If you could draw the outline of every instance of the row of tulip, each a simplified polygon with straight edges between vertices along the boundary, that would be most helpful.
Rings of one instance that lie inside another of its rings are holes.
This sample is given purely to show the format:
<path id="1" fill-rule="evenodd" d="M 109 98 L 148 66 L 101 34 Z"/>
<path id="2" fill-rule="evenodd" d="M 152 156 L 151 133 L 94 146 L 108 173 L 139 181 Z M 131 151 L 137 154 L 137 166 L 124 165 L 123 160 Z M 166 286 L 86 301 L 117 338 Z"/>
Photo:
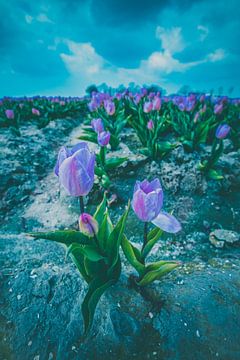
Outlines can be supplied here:
<path id="1" fill-rule="evenodd" d="M 8 98 L 6 97 L 0 100 L 0 127 L 11 127 L 14 132 L 18 135 L 20 135 L 20 128 L 22 123 L 31 120 L 36 120 L 39 128 L 45 127 L 52 120 L 69 117 L 76 117 L 79 113 L 86 112 L 87 108 L 85 98 L 74 97 L 46 97 L 34 96 L 36 97 L 12 98 Z"/>

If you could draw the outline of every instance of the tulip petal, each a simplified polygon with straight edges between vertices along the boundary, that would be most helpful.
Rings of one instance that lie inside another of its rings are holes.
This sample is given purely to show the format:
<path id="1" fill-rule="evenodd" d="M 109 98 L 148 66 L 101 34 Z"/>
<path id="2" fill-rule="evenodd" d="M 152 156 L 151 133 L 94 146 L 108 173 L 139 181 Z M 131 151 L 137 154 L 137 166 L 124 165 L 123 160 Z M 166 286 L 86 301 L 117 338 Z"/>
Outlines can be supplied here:
<path id="1" fill-rule="evenodd" d="M 152 221 L 153 224 L 163 230 L 169 233 L 176 233 L 180 231 L 181 229 L 181 225 L 176 218 L 172 215 L 164 211 L 161 211 L 157 217 Z"/>

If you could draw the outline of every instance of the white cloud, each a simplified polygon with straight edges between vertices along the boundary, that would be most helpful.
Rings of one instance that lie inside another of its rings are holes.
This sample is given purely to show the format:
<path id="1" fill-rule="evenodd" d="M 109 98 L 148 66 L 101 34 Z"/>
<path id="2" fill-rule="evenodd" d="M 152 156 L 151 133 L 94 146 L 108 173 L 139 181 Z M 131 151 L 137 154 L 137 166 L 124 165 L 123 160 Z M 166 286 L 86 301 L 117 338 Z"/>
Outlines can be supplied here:
<path id="1" fill-rule="evenodd" d="M 225 58 L 227 55 L 224 49 L 218 48 L 220 49 L 217 49 L 213 52 L 208 55 L 207 58 L 209 61 L 214 62 L 219 61 Z"/>
<path id="2" fill-rule="evenodd" d="M 33 17 L 27 14 L 25 16 L 25 21 L 29 24 L 31 24 L 33 20 Z"/>
<path id="3" fill-rule="evenodd" d="M 200 34 L 200 40 L 201 42 L 205 40 L 209 33 L 209 29 L 206 27 L 202 25 L 198 25 L 197 28 L 199 30 Z"/>
<path id="4" fill-rule="evenodd" d="M 170 29 L 166 29 L 162 27 L 158 26 L 156 30 L 156 37 L 161 40 L 162 47 L 164 50 L 168 50 L 169 53 L 174 54 L 182 51 L 186 46 L 182 36 L 182 29 L 179 27 L 174 27 Z"/>
<path id="5" fill-rule="evenodd" d="M 154 52 L 146 59 L 140 61 L 139 66 L 135 68 L 116 67 L 97 53 L 91 43 L 79 43 L 69 40 L 60 40 L 68 46 L 70 54 L 62 53 L 60 55 L 69 73 L 69 79 L 65 89 L 65 93 L 69 92 L 77 94 L 82 93 L 87 86 L 92 83 L 99 84 L 105 82 L 112 86 L 117 86 L 120 84 L 128 85 L 132 81 L 139 84 L 144 83 L 159 83 L 170 91 L 174 90 L 174 84 L 169 84 L 167 80 L 167 75 L 174 72 L 184 72 L 203 63 L 221 61 L 226 55 L 224 49 L 218 49 L 201 59 L 190 62 L 182 62 L 175 57 L 174 54 L 183 50 L 186 46 L 181 34 L 181 28 L 173 28 L 168 30 L 158 27 L 156 33 L 157 38 L 161 40 L 163 50 Z"/>
<path id="6" fill-rule="evenodd" d="M 36 19 L 38 22 L 47 23 L 52 23 L 54 22 L 50 19 L 48 17 L 45 13 L 40 13 L 36 18 Z"/>

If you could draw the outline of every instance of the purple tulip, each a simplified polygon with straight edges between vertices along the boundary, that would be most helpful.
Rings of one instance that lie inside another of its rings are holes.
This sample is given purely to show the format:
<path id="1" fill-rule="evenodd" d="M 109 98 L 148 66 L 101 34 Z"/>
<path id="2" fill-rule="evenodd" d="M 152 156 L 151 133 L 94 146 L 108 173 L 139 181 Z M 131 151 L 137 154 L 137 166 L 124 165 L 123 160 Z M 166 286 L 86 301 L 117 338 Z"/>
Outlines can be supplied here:
<path id="1" fill-rule="evenodd" d="M 34 108 L 32 108 L 32 114 L 38 116 L 40 116 L 40 113 L 38 109 Z"/>
<path id="2" fill-rule="evenodd" d="M 96 118 L 98 119 L 93 119 L 91 122 L 92 127 L 93 129 L 96 133 L 100 133 L 104 131 L 104 127 L 103 122 L 101 118 Z"/>
<path id="3" fill-rule="evenodd" d="M 135 95 L 133 100 L 136 105 L 138 105 L 141 100 L 142 96 L 139 94 L 137 94 Z"/>
<path id="4" fill-rule="evenodd" d="M 59 180 L 70 196 L 83 196 L 88 194 L 92 188 L 94 180 L 94 176 L 95 154 L 90 152 L 87 144 L 83 142 L 76 145 L 70 150 L 65 148 L 61 148 L 58 156 L 58 160 L 55 169 L 55 174 L 59 176 Z"/>
<path id="5" fill-rule="evenodd" d="M 149 120 L 147 124 L 147 128 L 150 130 L 152 130 L 154 128 L 154 124 L 153 120 Z"/>
<path id="6" fill-rule="evenodd" d="M 94 111 L 97 110 L 98 106 L 99 106 L 96 99 L 94 98 L 93 98 L 88 105 L 88 107 L 91 113 L 92 112 Z"/>
<path id="7" fill-rule="evenodd" d="M 214 114 L 221 114 L 223 110 L 223 105 L 221 102 L 220 104 L 216 104 L 214 107 Z"/>
<path id="8" fill-rule="evenodd" d="M 152 222 L 156 226 L 165 231 L 171 233 L 176 233 L 181 230 L 181 226 L 177 219 L 173 215 L 169 214 L 162 210 L 163 202 L 163 191 L 159 181 L 160 180 L 156 179 L 151 182 L 144 180 L 143 182 L 137 181 L 135 185 L 132 203 L 132 207 L 135 213 L 139 219 L 145 222 Z"/>
<path id="9" fill-rule="evenodd" d="M 8 109 L 6 110 L 5 111 L 6 117 L 9 119 L 14 119 L 14 111 L 9 109 Z"/>
<path id="10" fill-rule="evenodd" d="M 162 188 L 158 179 L 156 179 L 151 182 L 144 180 L 143 182 L 137 181 L 134 188 L 134 192 L 133 196 L 132 205 L 134 211 L 141 221 L 147 222 L 151 221 L 156 218 L 160 211 L 163 204 L 163 192 Z"/>
<path id="11" fill-rule="evenodd" d="M 115 112 L 115 106 L 114 102 L 110 100 L 106 100 L 104 103 L 104 107 L 108 115 L 113 115 Z"/>
<path id="12" fill-rule="evenodd" d="M 90 214 L 86 213 L 82 213 L 79 218 L 79 230 L 85 235 L 90 237 L 94 237 L 98 232 L 99 228 L 98 223 Z"/>
<path id="13" fill-rule="evenodd" d="M 98 134 L 98 144 L 102 147 L 107 146 L 109 144 L 110 138 L 110 132 L 106 131 L 104 131 L 99 133 Z"/>
<path id="14" fill-rule="evenodd" d="M 144 104 L 143 111 L 146 113 L 148 113 L 152 111 L 153 107 L 153 106 L 152 102 L 145 102 Z"/>
<path id="15" fill-rule="evenodd" d="M 161 106 L 161 100 L 160 98 L 156 96 L 153 100 L 152 104 L 153 102 L 153 110 L 160 110 Z"/>
<path id="16" fill-rule="evenodd" d="M 226 138 L 226 137 L 228 134 L 231 128 L 229 125 L 225 124 L 220 124 L 217 129 L 215 134 L 218 139 L 222 139 Z"/>

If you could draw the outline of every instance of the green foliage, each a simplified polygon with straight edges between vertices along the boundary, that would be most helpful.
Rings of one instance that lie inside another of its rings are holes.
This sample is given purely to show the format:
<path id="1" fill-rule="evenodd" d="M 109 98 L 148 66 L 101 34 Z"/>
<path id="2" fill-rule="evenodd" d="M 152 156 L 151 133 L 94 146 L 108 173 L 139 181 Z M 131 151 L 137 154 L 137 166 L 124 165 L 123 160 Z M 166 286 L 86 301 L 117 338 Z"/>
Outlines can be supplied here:
<path id="1" fill-rule="evenodd" d="M 145 262 L 147 257 L 151 251 L 153 247 L 157 242 L 160 238 L 164 231 L 158 228 L 159 227 L 154 227 L 149 233 L 147 237 L 147 243 L 143 246 L 141 251 L 137 248 L 129 241 L 125 235 L 122 238 L 121 246 L 126 257 L 129 262 L 136 270 L 138 272 L 139 278 L 136 285 L 143 286 L 148 285 L 154 281 L 159 279 L 173 270 L 181 264 L 179 262 L 171 261 L 159 261 L 154 263 L 146 264 Z"/>
<path id="2" fill-rule="evenodd" d="M 222 180 L 223 178 L 222 174 L 215 169 L 216 164 L 223 151 L 223 143 L 222 139 L 215 139 L 213 144 L 212 147 L 211 153 L 207 160 L 204 160 L 204 161 L 200 163 L 198 167 L 200 171 L 204 173 L 207 178 L 214 180 Z"/>
<path id="3" fill-rule="evenodd" d="M 93 320 L 96 307 L 103 293 L 118 280 L 121 270 L 121 265 L 119 253 L 119 249 L 123 236 L 130 205 L 129 204 L 125 211 L 115 226 L 112 223 L 106 208 L 107 202 L 105 193 L 103 199 L 95 212 L 94 217 L 99 224 L 99 231 L 93 238 L 89 238 L 78 231 L 68 230 L 48 232 L 32 233 L 28 234 L 38 239 L 45 239 L 58 242 L 67 246 L 67 255 L 70 255 L 77 268 L 89 286 L 88 290 L 82 305 L 82 312 L 85 328 L 84 333 L 86 336 L 91 327 Z"/>

